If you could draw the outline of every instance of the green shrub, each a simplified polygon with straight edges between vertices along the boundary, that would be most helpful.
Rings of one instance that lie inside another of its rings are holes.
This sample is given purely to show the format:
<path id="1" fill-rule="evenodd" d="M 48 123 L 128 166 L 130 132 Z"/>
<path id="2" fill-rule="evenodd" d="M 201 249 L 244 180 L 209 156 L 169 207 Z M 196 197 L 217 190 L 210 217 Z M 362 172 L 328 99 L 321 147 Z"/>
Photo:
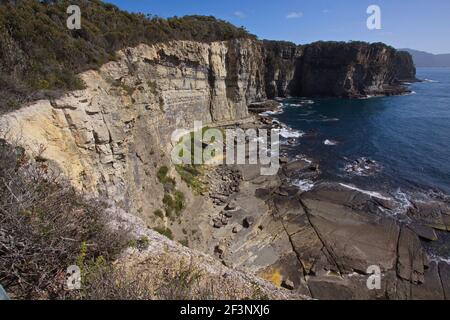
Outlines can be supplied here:
<path id="1" fill-rule="evenodd" d="M 174 239 L 173 234 L 170 228 L 156 227 L 153 230 L 170 239 L 171 240 L 173 240 Z"/>
<path id="2" fill-rule="evenodd" d="M 175 190 L 174 195 L 174 209 L 177 214 L 178 216 L 184 208 L 184 194 L 181 192 L 177 190 Z"/>
<path id="3" fill-rule="evenodd" d="M 160 218 L 160 219 L 164 219 L 164 212 L 163 214 L 162 210 L 158 209 L 154 211 L 154 215 Z"/>
<path id="4" fill-rule="evenodd" d="M 177 217 L 179 217 L 181 213 L 184 208 L 184 195 L 181 191 L 175 190 L 173 194 L 165 193 L 164 197 L 163 198 L 163 202 L 166 213 L 167 216 L 173 221 Z"/>
<path id="5" fill-rule="evenodd" d="M 201 194 L 207 190 L 204 184 L 200 179 L 200 178 L 202 174 L 202 167 L 197 165 L 177 165 L 176 170 L 180 176 L 183 181 L 197 194 Z"/>
<path id="6" fill-rule="evenodd" d="M 136 248 L 138 248 L 140 250 L 146 250 L 149 246 L 149 240 L 146 236 L 142 236 L 137 240 L 136 244 Z"/>
<path id="7" fill-rule="evenodd" d="M 189 247 L 189 243 L 188 239 L 183 239 L 185 240 L 180 240 L 179 243 L 184 246 L 187 247 Z"/>
<path id="8" fill-rule="evenodd" d="M 167 175 L 168 171 L 168 167 L 167 166 L 164 166 L 160 167 L 157 173 L 158 180 L 161 182 L 163 182 Z"/>

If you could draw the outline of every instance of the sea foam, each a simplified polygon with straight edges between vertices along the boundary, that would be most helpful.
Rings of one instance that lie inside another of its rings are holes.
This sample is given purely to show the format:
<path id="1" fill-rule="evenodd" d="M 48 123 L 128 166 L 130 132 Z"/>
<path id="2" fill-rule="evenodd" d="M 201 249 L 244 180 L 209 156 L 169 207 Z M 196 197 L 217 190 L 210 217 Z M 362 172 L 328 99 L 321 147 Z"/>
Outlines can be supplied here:
<path id="1" fill-rule="evenodd" d="M 307 180 L 297 179 L 292 182 L 292 185 L 297 187 L 301 190 L 306 192 L 307 191 L 311 190 L 314 186 L 314 184 L 311 180 Z"/>
<path id="2" fill-rule="evenodd" d="M 332 146 L 334 146 L 338 144 L 338 142 L 336 141 L 331 140 L 327 139 L 323 142 L 325 145 Z"/>
<path id="3" fill-rule="evenodd" d="M 358 188 L 353 186 L 341 183 L 338 183 L 342 186 L 349 189 L 357 191 L 361 193 L 366 194 L 372 197 L 388 201 L 393 199 L 389 197 L 386 197 L 377 192 L 373 191 L 369 191 L 361 189 Z"/>
<path id="4" fill-rule="evenodd" d="M 296 130 L 293 129 L 289 127 L 284 127 L 280 129 L 274 129 L 275 131 L 279 133 L 280 136 L 287 139 L 292 138 L 299 138 L 303 136 L 304 134 L 303 132 Z"/>

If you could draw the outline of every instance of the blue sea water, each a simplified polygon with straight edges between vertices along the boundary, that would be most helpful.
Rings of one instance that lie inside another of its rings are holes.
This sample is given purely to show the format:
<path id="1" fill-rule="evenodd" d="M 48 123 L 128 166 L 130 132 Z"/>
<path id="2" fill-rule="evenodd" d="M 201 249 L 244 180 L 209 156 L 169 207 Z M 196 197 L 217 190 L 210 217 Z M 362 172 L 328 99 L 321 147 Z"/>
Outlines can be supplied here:
<path id="1" fill-rule="evenodd" d="M 359 187 L 365 187 L 375 190 L 391 191 L 400 188 L 404 190 L 436 190 L 450 194 L 450 68 L 419 68 L 417 77 L 426 81 L 410 84 L 411 94 L 402 96 L 378 97 L 360 100 L 354 99 L 320 98 L 309 101 L 302 99 L 289 99 L 284 101 L 284 112 L 274 117 L 292 128 L 306 133 L 290 151 L 291 155 L 303 154 L 319 163 L 323 173 L 321 178 L 344 182 L 351 182 Z M 381 171 L 369 176 L 361 176 L 347 172 L 343 169 L 352 161 L 362 157 L 374 160 L 381 166 Z M 325 140 L 336 141 L 336 145 L 325 144 Z"/>

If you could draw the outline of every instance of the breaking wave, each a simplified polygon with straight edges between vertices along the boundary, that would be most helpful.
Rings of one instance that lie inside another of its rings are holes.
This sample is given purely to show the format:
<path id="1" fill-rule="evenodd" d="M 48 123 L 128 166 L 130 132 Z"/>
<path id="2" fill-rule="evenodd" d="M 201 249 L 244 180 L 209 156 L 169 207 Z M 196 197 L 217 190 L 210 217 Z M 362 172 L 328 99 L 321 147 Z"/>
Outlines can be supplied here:
<path id="1" fill-rule="evenodd" d="M 323 143 L 325 144 L 323 145 L 334 146 L 338 144 L 338 142 L 337 141 L 326 139 Z"/>
<path id="2" fill-rule="evenodd" d="M 303 191 L 307 191 L 311 190 L 314 186 L 314 185 L 313 181 L 306 179 L 307 180 L 298 179 L 293 181 L 292 180 L 292 185 L 297 187 L 301 190 Z"/>
<path id="3" fill-rule="evenodd" d="M 388 200 L 386 201 L 392 200 L 392 198 L 384 196 L 381 194 L 377 192 L 373 191 L 369 191 L 361 189 L 358 188 L 353 186 L 341 183 L 338 183 L 342 186 L 349 189 L 354 190 L 359 192 L 370 196 L 376 198 L 383 200 Z"/>

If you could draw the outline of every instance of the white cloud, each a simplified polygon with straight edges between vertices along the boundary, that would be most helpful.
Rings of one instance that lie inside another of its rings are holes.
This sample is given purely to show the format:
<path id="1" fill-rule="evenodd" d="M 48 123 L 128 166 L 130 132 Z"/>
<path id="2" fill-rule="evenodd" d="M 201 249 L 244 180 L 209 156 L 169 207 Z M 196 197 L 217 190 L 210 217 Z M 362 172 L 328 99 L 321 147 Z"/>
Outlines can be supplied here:
<path id="1" fill-rule="evenodd" d="M 330 11 L 329 9 L 324 9 L 323 12 L 323 14 L 327 14 L 331 12 Z"/>
<path id="2" fill-rule="evenodd" d="M 294 19 L 301 18 L 303 16 L 303 12 L 291 12 L 287 14 L 286 19 Z"/>
<path id="3" fill-rule="evenodd" d="M 234 14 L 234 16 L 241 19 L 246 18 L 246 14 L 244 12 L 240 11 L 236 11 L 232 14 Z"/>

